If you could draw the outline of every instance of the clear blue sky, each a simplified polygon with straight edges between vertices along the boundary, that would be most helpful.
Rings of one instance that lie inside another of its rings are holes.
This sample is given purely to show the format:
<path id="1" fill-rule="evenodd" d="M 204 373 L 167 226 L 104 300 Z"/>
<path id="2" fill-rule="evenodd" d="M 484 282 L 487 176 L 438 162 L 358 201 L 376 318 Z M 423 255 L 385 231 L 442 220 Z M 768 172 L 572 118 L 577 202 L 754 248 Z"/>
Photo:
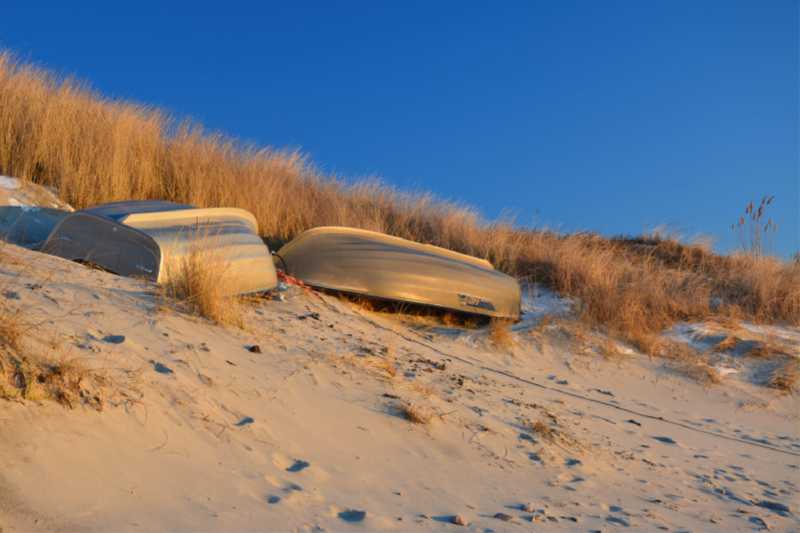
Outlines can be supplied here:
<path id="1" fill-rule="evenodd" d="M 18 51 L 23 58 L 87 79 L 102 93 L 154 104 L 198 119 L 208 127 L 263 145 L 300 148 L 325 171 L 349 178 L 373 174 L 401 187 L 416 187 L 477 206 L 492 220 L 506 208 L 517 211 L 519 223 L 556 226 L 613 234 L 636 234 L 651 226 L 672 222 L 687 232 L 718 236 L 720 251 L 731 247 L 730 227 L 752 199 L 775 195 L 768 214 L 778 222 L 778 252 L 787 256 L 800 248 L 800 12 L 797 1 L 605 1 L 451 2 L 330 1 L 242 2 L 0 2 L 0 46 Z"/>

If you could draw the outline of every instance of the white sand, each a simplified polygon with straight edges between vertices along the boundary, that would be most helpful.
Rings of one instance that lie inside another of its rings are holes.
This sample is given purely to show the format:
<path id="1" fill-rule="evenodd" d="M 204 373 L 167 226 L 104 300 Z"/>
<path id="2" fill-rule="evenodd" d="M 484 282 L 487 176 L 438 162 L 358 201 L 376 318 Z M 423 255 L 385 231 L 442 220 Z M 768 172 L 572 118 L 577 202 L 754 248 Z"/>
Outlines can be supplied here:
<path id="1" fill-rule="evenodd" d="M 59 198 L 55 190 L 11 177 L 0 176 L 0 239 L 31 248 L 35 247 L 43 242 L 60 219 L 74 209 Z"/>
<path id="2" fill-rule="evenodd" d="M 571 349 L 554 327 L 538 333 L 535 316 L 516 328 L 514 349 L 502 351 L 487 344 L 487 332 L 401 323 L 391 317 L 368 314 L 331 297 L 320 298 L 294 286 L 282 291 L 280 299 L 263 300 L 246 311 L 251 331 L 218 328 L 173 310 L 159 310 L 156 286 L 107 274 L 9 245 L 4 252 L 26 267 L 5 303 L 26 311 L 30 324 L 27 348 L 55 359 L 66 356 L 105 373 L 113 382 L 104 389 L 104 412 L 85 404 L 72 410 L 51 401 L 0 401 L 0 526 L 4 531 L 85 530 L 122 531 L 371 531 L 666 530 L 670 531 L 799 530 L 800 449 L 798 394 L 781 396 L 759 385 L 751 373 L 729 374 L 722 385 L 708 389 L 666 367 L 664 361 L 632 354 L 615 361 Z M 435 414 L 429 426 L 413 425 L 396 411 L 402 400 Z M 557 432 L 550 443 L 530 427 L 539 420 Z M 393 350 L 397 374 L 393 379 L 379 366 Z M 464 527 L 450 523 L 457 514 L 470 525 Z M 1 276 L 8 282 L 15 268 L 9 265 Z M 514 518 L 511 524 L 495 517 L 498 512 Z M 261 354 L 247 350 L 257 344 Z"/>

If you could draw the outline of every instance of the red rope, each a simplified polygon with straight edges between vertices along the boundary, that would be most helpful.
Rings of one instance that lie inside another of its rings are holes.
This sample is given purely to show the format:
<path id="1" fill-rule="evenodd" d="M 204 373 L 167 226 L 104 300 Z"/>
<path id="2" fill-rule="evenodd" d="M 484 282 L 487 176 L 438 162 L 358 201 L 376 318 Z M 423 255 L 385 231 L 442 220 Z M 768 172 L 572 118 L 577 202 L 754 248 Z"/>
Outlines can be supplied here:
<path id="1" fill-rule="evenodd" d="M 300 287 L 308 289 L 308 287 L 301 281 L 291 276 L 285 274 L 277 270 L 277 277 L 279 281 L 286 283 L 300 286 Z"/>
<path id="2" fill-rule="evenodd" d="M 296 285 L 306 290 L 319 297 L 321 296 L 315 292 L 309 287 L 300 280 L 293 277 L 285 274 L 277 270 L 277 277 L 279 281 L 289 284 Z"/>

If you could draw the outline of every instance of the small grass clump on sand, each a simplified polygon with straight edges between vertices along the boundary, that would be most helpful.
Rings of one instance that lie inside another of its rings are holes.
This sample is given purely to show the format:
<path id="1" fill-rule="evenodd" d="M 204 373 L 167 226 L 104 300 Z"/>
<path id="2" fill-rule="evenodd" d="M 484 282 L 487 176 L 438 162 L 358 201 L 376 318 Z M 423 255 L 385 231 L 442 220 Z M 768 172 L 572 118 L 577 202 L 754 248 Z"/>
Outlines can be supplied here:
<path id="1" fill-rule="evenodd" d="M 509 320 L 499 319 L 493 319 L 489 328 L 489 340 L 493 346 L 502 349 L 507 349 L 513 346 L 513 337 L 508 327 L 513 323 Z"/>
<path id="2" fill-rule="evenodd" d="M 681 370 L 682 372 L 700 383 L 708 386 L 717 385 L 723 382 L 718 371 L 705 362 L 700 360 L 695 360 L 689 362 L 683 363 Z"/>
<path id="3" fill-rule="evenodd" d="M 800 262 L 790 262 L 770 255 L 776 227 L 760 220 L 771 200 L 749 210 L 734 236 L 741 235 L 742 249 L 728 256 L 713 253 L 707 240 L 688 241 L 662 230 L 635 237 L 604 238 L 584 233 L 565 234 L 516 226 L 511 219 L 487 223 L 473 207 L 439 199 L 428 193 L 399 191 L 374 179 L 343 181 L 317 171 L 299 152 L 256 147 L 204 129 L 198 125 L 155 108 L 121 100 L 109 100 L 79 81 L 18 60 L 9 51 L 0 54 L 0 173 L 59 189 L 64 199 L 78 209 L 120 200 L 156 199 L 208 207 L 226 206 L 246 209 L 256 216 L 261 236 L 279 245 L 312 226 L 347 226 L 380 232 L 485 259 L 506 274 L 545 285 L 559 294 L 578 299 L 580 318 L 592 329 L 614 331 L 620 341 L 638 345 L 677 322 L 724 316 L 761 323 L 800 325 Z"/>
<path id="4" fill-rule="evenodd" d="M 73 408 L 82 401 L 91 404 L 102 410 L 104 405 L 102 387 L 108 380 L 99 373 L 86 369 L 78 358 L 70 357 L 68 352 L 62 352 L 56 334 L 47 342 L 43 343 L 41 337 L 41 324 L 32 320 L 30 307 L 15 305 L 19 288 L 19 275 L 28 265 L 9 255 L 5 243 L 0 243 L 0 292 L 4 297 L 0 299 L 0 398 L 14 401 L 23 400 L 35 401 L 52 400 Z M 45 344 L 41 353 L 35 346 Z M 35 285 L 41 289 L 43 281 Z"/>
<path id="5" fill-rule="evenodd" d="M 767 381 L 766 386 L 777 390 L 784 394 L 788 394 L 794 392 L 800 379 L 800 361 L 793 357 L 787 361 L 777 370 L 772 373 L 769 380 Z"/>
<path id="6" fill-rule="evenodd" d="M 792 350 L 783 342 L 781 342 L 773 336 L 772 338 L 768 338 L 764 341 L 756 342 L 754 346 L 748 352 L 747 357 L 766 359 L 776 355 L 792 355 Z"/>
<path id="7" fill-rule="evenodd" d="M 396 363 L 397 335 L 395 331 L 392 331 L 388 344 L 383 350 L 384 357 L 380 361 L 378 364 L 379 369 L 383 370 L 390 378 L 394 378 L 397 374 Z"/>
<path id="8" fill-rule="evenodd" d="M 715 345 L 712 349 L 713 352 L 720 352 L 731 351 L 735 349 L 738 344 L 742 339 L 733 334 L 729 334 L 722 341 Z"/>
<path id="9" fill-rule="evenodd" d="M 617 343 L 613 335 L 609 333 L 605 337 L 600 349 L 600 353 L 602 354 L 605 359 L 610 359 L 619 357 L 621 354 Z"/>
<path id="10" fill-rule="evenodd" d="M 104 377 L 83 367 L 78 359 L 64 356 L 57 360 L 49 360 L 24 352 L 4 351 L 0 356 L 0 398 L 15 400 L 23 399 L 31 401 L 52 400 L 72 408 L 83 402 L 93 406 L 100 411 L 104 410 L 105 401 L 102 387 L 108 382 Z"/>
<path id="11" fill-rule="evenodd" d="M 101 387 L 105 380 L 102 376 L 83 367 L 77 358 L 70 358 L 67 353 L 57 356 L 51 352 L 43 356 L 36 353 L 27 340 L 35 326 L 28 323 L 26 309 L 13 309 L 5 300 L 0 307 L 0 397 L 9 400 L 27 400 L 32 401 L 53 400 L 72 408 L 82 401 L 95 405 L 99 410 L 103 410 L 104 400 Z M 13 291 L 16 278 L 12 278 L 11 283 L 1 283 L 0 292 L 7 294 Z M 0 246 L 0 268 L 6 267 L 4 251 Z"/>
<path id="12" fill-rule="evenodd" d="M 352 353 L 347 356 L 341 357 L 340 359 L 350 361 L 357 364 L 363 369 L 374 369 L 379 372 L 378 377 L 382 379 L 394 380 L 397 376 L 397 363 L 396 359 L 397 343 L 396 333 L 393 331 L 386 346 L 379 347 L 376 354 L 376 350 L 370 349 L 365 351 L 372 355 L 366 355 L 363 353 L 356 355 Z"/>
<path id="13" fill-rule="evenodd" d="M 586 445 L 569 433 L 556 428 L 550 427 L 544 417 L 550 418 L 556 426 L 558 423 L 553 415 L 545 409 L 543 415 L 533 423 L 528 420 L 523 420 L 523 425 L 530 428 L 545 442 L 549 444 L 553 444 L 565 450 L 575 451 L 583 453 L 590 450 Z"/>
<path id="14" fill-rule="evenodd" d="M 12 349 L 18 351 L 22 349 L 23 326 L 19 310 L 12 310 L 6 301 L 0 304 L 0 344 L 7 346 Z"/>
<path id="15" fill-rule="evenodd" d="M 0 348 L 19 352 L 23 348 L 22 341 L 26 326 L 22 323 L 25 310 L 12 305 L 13 299 L 8 296 L 15 294 L 19 275 L 22 270 L 19 265 L 13 265 L 14 261 L 11 260 L 6 252 L 6 243 L 0 240 L 0 271 L 10 270 L 11 274 L 0 278 L 0 293 L 5 297 L 0 300 Z"/>
<path id="16" fill-rule="evenodd" d="M 430 425 L 434 415 L 428 410 L 419 404 L 419 400 L 413 404 L 406 402 L 401 403 L 398 409 L 401 414 L 410 422 L 413 424 L 424 425 Z"/>
<path id="17" fill-rule="evenodd" d="M 544 440 L 548 442 L 554 442 L 554 435 L 553 430 L 550 429 L 544 421 L 544 420 L 540 418 L 531 426 L 534 431 Z"/>
<path id="18" fill-rule="evenodd" d="M 702 353 L 686 343 L 663 339 L 660 344 L 658 356 L 659 355 L 668 359 L 668 367 L 689 377 L 706 386 L 713 386 L 721 383 L 722 379 L 718 371 L 710 365 L 706 359 L 707 354 Z"/>
<path id="19" fill-rule="evenodd" d="M 189 248 L 186 252 L 165 265 L 167 278 L 163 286 L 165 293 L 183 301 L 190 311 L 199 316 L 206 318 L 215 325 L 244 327 L 243 315 L 239 307 L 240 303 L 235 296 L 235 285 L 229 269 L 229 264 L 220 254 L 224 247 L 218 248 L 213 237 L 206 231 L 200 230 L 197 237 L 191 238 Z"/>

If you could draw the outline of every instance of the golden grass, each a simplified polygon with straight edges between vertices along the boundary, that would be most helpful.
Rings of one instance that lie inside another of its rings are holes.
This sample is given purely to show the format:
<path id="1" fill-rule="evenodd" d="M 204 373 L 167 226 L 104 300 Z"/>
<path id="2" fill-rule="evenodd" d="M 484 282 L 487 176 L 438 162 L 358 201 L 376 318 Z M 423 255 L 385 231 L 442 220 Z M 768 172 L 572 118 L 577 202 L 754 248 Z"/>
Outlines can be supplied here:
<path id="1" fill-rule="evenodd" d="M 4 347 L 9 347 L 14 350 L 18 351 L 22 349 L 22 337 L 24 329 L 21 319 L 22 315 L 18 310 L 12 309 L 10 305 L 6 302 L 0 302 L 0 344 Z M 4 292 L 3 287 L 0 288 Z"/>
<path id="2" fill-rule="evenodd" d="M 793 357 L 787 361 L 777 370 L 770 375 L 770 379 L 766 382 L 766 386 L 777 390 L 784 394 L 792 393 L 796 389 L 798 381 L 800 378 L 800 361 Z"/>
<path id="3" fill-rule="evenodd" d="M 609 333 L 606 335 L 604 340 L 600 348 L 600 352 L 605 359 L 611 359 L 621 356 L 620 351 L 616 341 L 613 335 Z"/>
<path id="4" fill-rule="evenodd" d="M 715 345 L 712 349 L 713 352 L 721 352 L 734 350 L 738 344 L 742 339 L 733 334 L 728 334 L 724 340 Z"/>
<path id="5" fill-rule="evenodd" d="M 591 452 L 590 448 L 585 444 L 567 432 L 552 427 L 545 421 L 545 415 L 552 420 L 554 424 L 558 424 L 552 414 L 545 410 L 543 414 L 539 419 L 532 423 L 527 420 L 523 420 L 523 425 L 533 429 L 536 433 L 544 442 L 558 446 L 565 450 L 584 453 Z M 538 451 L 537 456 L 544 458 Z"/>
<path id="6" fill-rule="evenodd" d="M 277 245 L 309 228 L 324 225 L 347 226 L 382 232 L 486 259 L 502 272 L 547 285 L 558 293 L 580 299 L 580 318 L 592 329 L 602 328 L 616 333 L 621 341 L 636 344 L 679 321 L 700 320 L 719 315 L 762 323 L 800 324 L 800 263 L 784 261 L 768 254 L 771 244 L 762 245 L 760 253 L 713 254 L 707 241 L 686 242 L 678 236 L 657 231 L 638 237 L 603 238 L 585 233 L 568 234 L 516 227 L 512 220 L 487 223 L 474 208 L 438 199 L 429 193 L 400 191 L 369 178 L 347 182 L 319 173 L 299 152 L 254 146 L 204 129 L 198 124 L 150 106 L 102 97 L 85 83 L 15 59 L 10 52 L 0 53 L 0 173 L 59 189 L 64 199 L 78 209 L 119 200 L 158 199 L 205 207 L 226 206 L 244 208 L 255 215 L 262 237 Z"/>
<path id="7" fill-rule="evenodd" d="M 682 364 L 679 368 L 683 373 L 701 384 L 709 386 L 718 385 L 722 383 L 722 379 L 718 371 L 712 367 L 707 362 L 700 360 L 693 360 Z"/>
<path id="8" fill-rule="evenodd" d="M 411 404 L 407 402 L 402 402 L 398 408 L 400 413 L 411 423 L 421 425 L 430 425 L 434 415 L 427 409 L 422 406 L 417 402 Z"/>
<path id="9" fill-rule="evenodd" d="M 762 342 L 757 342 L 751 350 L 747 353 L 747 357 L 766 359 L 778 354 L 789 355 L 789 353 L 783 347 L 768 343 Z"/>
<path id="10" fill-rule="evenodd" d="M 540 418 L 531 426 L 534 431 L 544 440 L 548 442 L 554 442 L 554 431 L 549 428 L 542 418 Z"/>
<path id="11" fill-rule="evenodd" d="M 244 327 L 244 316 L 240 308 L 240 301 L 236 297 L 235 283 L 229 268 L 230 263 L 222 254 L 226 248 L 218 246 L 214 235 L 210 235 L 208 230 L 199 229 L 189 241 L 189 248 L 185 254 L 177 256 L 165 264 L 166 279 L 161 287 L 166 293 L 182 300 L 194 314 L 206 318 L 214 325 Z"/>
<path id="12" fill-rule="evenodd" d="M 38 353 L 29 340 L 41 324 L 31 323 L 29 309 L 12 305 L 13 299 L 6 296 L 20 291 L 18 273 L 27 266 L 8 257 L 4 244 L 0 243 L 0 325 L 0 398 L 14 401 L 21 400 L 37 401 L 52 400 L 73 408 L 82 401 L 103 410 L 104 400 L 101 385 L 107 381 L 101 374 L 84 368 L 79 359 L 70 357 L 68 353 L 59 353 L 60 344 L 54 334 L 44 354 Z"/>
<path id="13" fill-rule="evenodd" d="M 759 335 L 760 340 L 756 341 L 746 355 L 747 358 L 767 359 L 777 355 L 781 355 L 792 356 L 800 352 L 800 345 L 789 341 L 780 337 L 772 330 L 767 330 L 766 334 Z"/>
<path id="14" fill-rule="evenodd" d="M 73 408 L 83 401 L 95 406 L 99 410 L 103 410 L 104 398 L 99 386 L 104 380 L 97 374 L 82 367 L 78 359 L 63 357 L 58 361 L 49 361 L 31 354 L 24 352 L 20 354 L 6 354 L 5 361 L 0 367 L 4 383 L 0 383 L 0 396 L 10 400 L 23 399 L 31 401 L 52 400 Z"/>
<path id="15" fill-rule="evenodd" d="M 668 359 L 668 367 L 685 375 L 706 386 L 713 386 L 722 383 L 722 379 L 718 371 L 710 365 L 706 359 L 706 355 L 690 345 L 682 342 L 662 339 L 659 345 L 657 355 Z"/>
<path id="16" fill-rule="evenodd" d="M 513 338 L 509 328 L 512 323 L 512 321 L 505 319 L 493 319 L 489 328 L 489 340 L 494 347 L 502 349 L 507 349 L 513 347 Z"/>
<path id="17" fill-rule="evenodd" d="M 396 331 L 392 330 L 388 344 L 383 350 L 384 357 L 379 364 L 379 368 L 392 378 L 396 377 L 397 373 L 396 362 L 396 355 L 398 338 Z"/>

